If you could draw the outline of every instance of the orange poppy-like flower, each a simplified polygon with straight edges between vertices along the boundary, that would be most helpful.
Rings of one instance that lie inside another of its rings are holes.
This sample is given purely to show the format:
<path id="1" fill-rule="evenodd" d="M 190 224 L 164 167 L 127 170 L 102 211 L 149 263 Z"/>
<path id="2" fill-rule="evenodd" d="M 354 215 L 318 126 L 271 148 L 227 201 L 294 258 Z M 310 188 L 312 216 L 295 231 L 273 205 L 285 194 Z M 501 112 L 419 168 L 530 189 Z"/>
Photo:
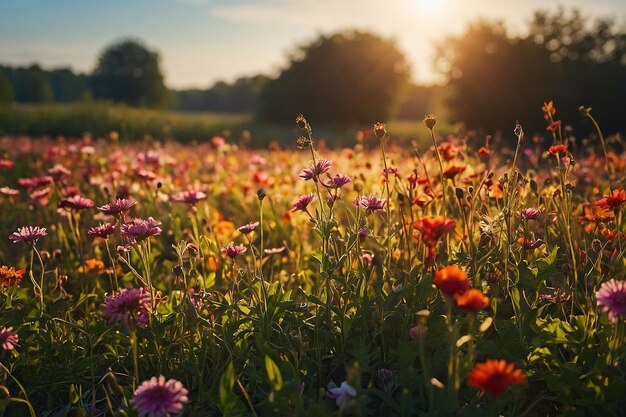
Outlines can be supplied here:
<path id="1" fill-rule="evenodd" d="M 462 293 L 468 290 L 470 284 L 468 278 L 467 273 L 454 264 L 450 266 L 447 266 L 435 272 L 435 277 L 433 282 L 441 292 L 449 296 L 453 296 L 457 294 Z"/>
<path id="2" fill-rule="evenodd" d="M 525 380 L 526 376 L 520 369 L 516 369 L 514 364 L 509 364 L 504 360 L 499 360 L 489 359 L 484 362 L 476 364 L 470 373 L 467 382 L 469 386 L 477 388 L 483 391 L 488 391 L 497 396 L 504 392 L 509 386 L 519 384 Z"/>
<path id="3" fill-rule="evenodd" d="M 80 267 L 79 268 L 79 272 L 86 272 L 99 271 L 104 270 L 105 266 L 103 261 L 98 259 L 93 258 L 85 261 L 85 265 Z"/>
<path id="4" fill-rule="evenodd" d="M 604 197 L 596 202 L 594 206 L 607 210 L 611 210 L 617 208 L 623 204 L 626 200 L 626 190 L 622 189 L 614 189 L 611 193 L 604 195 Z"/>
<path id="5" fill-rule="evenodd" d="M 442 158 L 446 160 L 451 160 L 455 158 L 458 153 L 459 149 L 459 147 L 449 142 L 444 142 L 446 143 L 443 143 L 438 146 L 438 150 Z"/>
<path id="6" fill-rule="evenodd" d="M 555 132 L 559 130 L 561 126 L 562 123 L 561 120 L 557 120 L 552 123 L 546 128 L 548 131 Z"/>
<path id="7" fill-rule="evenodd" d="M 553 101 L 551 101 L 547 103 L 545 101 L 542 107 L 542 111 L 544 112 L 547 117 L 552 116 L 556 113 L 556 109 L 554 108 Z"/>
<path id="8" fill-rule="evenodd" d="M 552 155 L 557 156 L 562 153 L 565 153 L 567 149 L 567 145 L 563 144 L 556 144 L 558 145 L 554 145 L 549 148 L 549 153 Z"/>
<path id="9" fill-rule="evenodd" d="M 483 146 L 484 147 L 479 148 L 477 152 L 479 155 L 483 156 L 487 156 L 491 155 L 492 151 L 488 148 Z"/>
<path id="10" fill-rule="evenodd" d="M 222 220 L 217 223 L 214 229 L 218 241 L 220 242 L 224 241 L 229 240 L 234 236 L 236 230 L 235 225 L 231 222 Z"/>
<path id="11" fill-rule="evenodd" d="M 19 285 L 25 272 L 25 269 L 16 270 L 15 267 L 2 266 L 0 269 L 0 287 L 6 288 L 15 285 Z"/>
<path id="12" fill-rule="evenodd" d="M 489 305 L 489 297 L 484 294 L 480 290 L 476 289 L 469 289 L 463 293 L 459 294 L 455 298 L 455 304 L 459 307 L 471 312 L 475 312 L 486 309 Z"/>
<path id="13" fill-rule="evenodd" d="M 466 170 L 466 165 L 461 164 L 463 165 L 451 165 L 445 168 L 443 174 L 444 177 L 450 179 L 463 172 Z"/>
<path id="14" fill-rule="evenodd" d="M 429 217 L 425 216 L 413 222 L 415 229 L 421 232 L 421 238 L 424 243 L 429 246 L 433 246 L 446 234 L 455 228 L 456 224 L 455 220 L 441 216 Z"/>

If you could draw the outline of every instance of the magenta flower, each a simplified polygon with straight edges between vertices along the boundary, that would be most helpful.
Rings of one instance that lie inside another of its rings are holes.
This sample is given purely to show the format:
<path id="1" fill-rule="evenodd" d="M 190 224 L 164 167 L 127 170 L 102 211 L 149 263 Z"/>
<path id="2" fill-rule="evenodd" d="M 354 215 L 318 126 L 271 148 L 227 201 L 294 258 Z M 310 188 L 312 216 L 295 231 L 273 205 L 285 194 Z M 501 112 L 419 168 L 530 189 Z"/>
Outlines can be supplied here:
<path id="1" fill-rule="evenodd" d="M 373 195 L 367 196 L 358 196 L 353 199 L 353 204 L 358 207 L 366 211 L 367 214 L 380 210 L 384 209 L 385 204 L 385 200 L 377 196 Z"/>
<path id="2" fill-rule="evenodd" d="M 60 164 L 56 164 L 56 165 L 48 170 L 51 176 L 52 176 L 57 179 L 59 179 L 63 176 L 67 176 L 71 175 L 71 171 L 66 168 L 62 165 Z"/>
<path id="3" fill-rule="evenodd" d="M 151 236 L 160 235 L 163 230 L 159 227 L 162 223 L 150 217 L 147 219 L 142 219 L 136 218 L 122 224 L 121 227 L 121 234 L 133 243 L 139 241 L 145 240 Z"/>
<path id="4" fill-rule="evenodd" d="M 608 314 L 610 322 L 617 324 L 620 318 L 626 317 L 626 281 L 620 281 L 615 279 L 611 279 L 603 284 L 602 285 L 596 294 L 597 301 L 597 305 L 602 308 L 604 312 Z"/>
<path id="5" fill-rule="evenodd" d="M 143 327 L 147 326 L 151 309 L 151 299 L 149 290 L 146 288 L 131 288 L 129 289 L 124 289 L 107 297 L 103 305 L 103 316 L 110 325 L 118 323 L 122 323 L 128 327 L 132 323 L 136 324 Z"/>
<path id="6" fill-rule="evenodd" d="M 39 227 L 35 226 L 23 226 L 25 227 L 18 228 L 18 230 L 10 235 L 9 238 L 13 243 L 24 242 L 31 244 L 32 243 L 37 243 L 38 239 L 47 235 L 46 228 Z"/>
<path id="7" fill-rule="evenodd" d="M 314 194 L 308 194 L 300 197 L 293 203 L 292 208 L 290 211 L 295 212 L 299 211 L 308 212 L 307 208 L 308 206 L 315 198 Z"/>
<path id="8" fill-rule="evenodd" d="M 144 164 L 149 165 L 159 165 L 161 161 L 161 157 L 159 153 L 155 151 L 149 150 L 151 151 L 139 153 L 138 157 L 138 161 Z"/>
<path id="9" fill-rule="evenodd" d="M 115 227 L 108 223 L 104 223 L 106 224 L 101 224 L 98 226 L 90 228 L 87 233 L 91 236 L 98 237 L 105 239 L 109 236 L 115 232 Z"/>
<path id="10" fill-rule="evenodd" d="M 25 189 L 29 189 L 36 188 L 41 186 L 50 184 L 53 182 L 53 178 L 50 176 L 41 176 L 43 177 L 28 178 L 24 178 L 18 179 L 18 184 L 21 188 Z"/>
<path id="11" fill-rule="evenodd" d="M 173 414 L 178 414 L 182 412 L 184 406 L 188 401 L 188 391 L 181 382 L 173 379 L 166 380 L 162 375 L 143 382 L 136 390 L 133 397 L 132 402 L 136 407 L 138 412 L 139 417 L 169 417 Z"/>
<path id="12" fill-rule="evenodd" d="M 328 184 L 324 184 L 325 186 L 329 188 L 338 189 L 351 182 L 351 180 L 349 176 L 342 174 L 336 174 L 335 176 L 331 178 Z"/>
<path id="13" fill-rule="evenodd" d="M 225 247 L 221 249 L 221 253 L 224 254 L 232 259 L 246 252 L 248 250 L 243 246 L 236 246 L 233 241 L 230 244 Z"/>
<path id="14" fill-rule="evenodd" d="M 13 333 L 13 327 L 7 327 L 9 328 L 2 327 L 0 330 L 0 345 L 3 349 L 7 351 L 9 350 L 13 350 L 15 346 L 18 346 L 19 338 L 17 334 Z"/>
<path id="15" fill-rule="evenodd" d="M 533 208 L 527 208 L 523 209 L 520 216 L 521 216 L 522 221 L 530 220 L 534 220 L 538 219 L 541 214 L 541 211 L 537 209 Z"/>
<path id="16" fill-rule="evenodd" d="M 137 202 L 133 201 L 123 198 L 118 198 L 112 202 L 104 205 L 98 208 L 100 210 L 104 212 L 104 214 L 110 215 L 114 215 L 128 212 L 131 208 L 137 204 Z"/>
<path id="17" fill-rule="evenodd" d="M 251 222 L 247 224 L 242 226 L 237 229 L 240 233 L 244 234 L 248 234 L 255 230 L 259 225 L 259 222 Z"/>
<path id="18" fill-rule="evenodd" d="M 329 387 L 326 394 L 328 398 L 332 398 L 336 400 L 336 405 L 339 406 L 345 401 L 347 403 L 351 402 L 356 396 L 357 393 L 355 388 L 351 386 L 345 381 L 343 381 L 340 387 Z"/>
<path id="19" fill-rule="evenodd" d="M 195 190 L 187 190 L 171 196 L 172 201 L 186 203 L 190 204 L 194 204 L 201 200 L 205 199 L 208 196 L 204 192 Z"/>
<path id="20" fill-rule="evenodd" d="M 94 207 L 94 203 L 92 200 L 77 194 L 70 197 L 63 199 L 59 204 L 59 208 L 69 208 L 75 210 L 82 210 Z"/>
<path id="21" fill-rule="evenodd" d="M 299 177 L 306 181 L 307 180 L 311 180 L 316 181 L 320 175 L 329 171 L 332 165 L 331 161 L 323 159 L 316 162 L 312 167 L 306 168 L 300 172 Z"/>

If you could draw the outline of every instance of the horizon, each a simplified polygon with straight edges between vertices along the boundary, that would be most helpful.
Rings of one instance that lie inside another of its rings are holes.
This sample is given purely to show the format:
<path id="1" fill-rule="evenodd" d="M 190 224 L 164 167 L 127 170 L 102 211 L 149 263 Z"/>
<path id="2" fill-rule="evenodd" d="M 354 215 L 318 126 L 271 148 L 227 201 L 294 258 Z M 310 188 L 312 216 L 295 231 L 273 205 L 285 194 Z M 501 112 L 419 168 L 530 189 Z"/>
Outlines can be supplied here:
<path id="1" fill-rule="evenodd" d="M 0 42 L 0 64 L 14 66 L 37 64 L 46 69 L 67 68 L 79 73 L 90 73 L 95 68 L 99 54 L 109 45 L 121 39 L 138 39 L 150 49 L 159 53 L 160 62 L 168 88 L 179 90 L 208 88 L 219 81 L 231 82 L 239 78 L 259 75 L 274 76 L 287 62 L 288 54 L 298 46 L 313 41 L 317 36 L 350 29 L 365 30 L 394 40 L 409 62 L 412 82 L 425 85 L 439 84 L 443 78 L 434 70 L 435 45 L 446 37 L 462 33 L 470 23 L 479 19 L 504 20 L 509 34 L 521 34 L 536 10 L 557 10 L 561 6 L 568 12 L 575 8 L 594 18 L 612 16 L 622 26 L 626 20 L 626 5 L 617 0 L 600 0 L 591 4 L 582 0 L 556 1 L 548 5 L 538 0 L 520 1 L 440 0 L 399 0 L 385 7 L 383 12 L 374 0 L 349 0 L 336 4 L 326 0 L 311 3 L 301 0 L 228 1 L 222 0 L 141 0 L 128 4 L 123 2 L 124 14 L 116 11 L 123 1 L 115 0 L 105 3 L 63 0 L 53 3 L 42 0 L 0 3 L 0 37 L 11 42 Z"/>

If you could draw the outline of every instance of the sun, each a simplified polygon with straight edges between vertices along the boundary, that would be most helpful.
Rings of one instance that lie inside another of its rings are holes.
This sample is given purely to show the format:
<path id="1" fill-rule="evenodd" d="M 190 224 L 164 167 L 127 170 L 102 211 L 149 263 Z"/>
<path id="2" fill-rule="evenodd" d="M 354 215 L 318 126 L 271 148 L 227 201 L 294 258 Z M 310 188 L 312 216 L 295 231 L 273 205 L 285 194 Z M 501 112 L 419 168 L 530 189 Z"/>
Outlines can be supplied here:
<path id="1" fill-rule="evenodd" d="M 411 0 L 415 8 L 419 11 L 425 13 L 436 13 L 440 12 L 445 8 L 447 1 L 445 0 Z"/>

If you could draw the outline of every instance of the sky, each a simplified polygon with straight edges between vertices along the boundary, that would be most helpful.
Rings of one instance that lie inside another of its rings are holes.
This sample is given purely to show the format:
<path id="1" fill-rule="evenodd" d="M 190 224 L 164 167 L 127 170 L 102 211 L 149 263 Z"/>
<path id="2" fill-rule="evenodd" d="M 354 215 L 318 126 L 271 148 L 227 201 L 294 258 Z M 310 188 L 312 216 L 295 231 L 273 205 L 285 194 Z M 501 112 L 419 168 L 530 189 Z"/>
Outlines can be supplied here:
<path id="1" fill-rule="evenodd" d="M 69 67 L 76 71 L 89 72 L 95 68 L 98 56 L 106 46 L 117 40 L 130 37 L 140 40 L 159 53 L 167 86 L 173 88 L 207 88 L 217 80 L 232 81 L 239 77 L 259 74 L 274 75 L 286 65 L 288 53 L 320 35 L 344 29 L 365 29 L 394 39 L 409 61 L 413 79 L 421 84 L 439 81 L 434 65 L 434 44 L 448 36 L 462 33 L 468 23 L 480 17 L 503 20 L 511 33 L 521 32 L 536 9 L 558 10 L 559 5 L 569 8 L 576 7 L 591 16 L 612 16 L 621 24 L 626 24 L 626 0 L 0 0 L 0 64 L 24 65 L 36 62 L 47 68 Z"/>

